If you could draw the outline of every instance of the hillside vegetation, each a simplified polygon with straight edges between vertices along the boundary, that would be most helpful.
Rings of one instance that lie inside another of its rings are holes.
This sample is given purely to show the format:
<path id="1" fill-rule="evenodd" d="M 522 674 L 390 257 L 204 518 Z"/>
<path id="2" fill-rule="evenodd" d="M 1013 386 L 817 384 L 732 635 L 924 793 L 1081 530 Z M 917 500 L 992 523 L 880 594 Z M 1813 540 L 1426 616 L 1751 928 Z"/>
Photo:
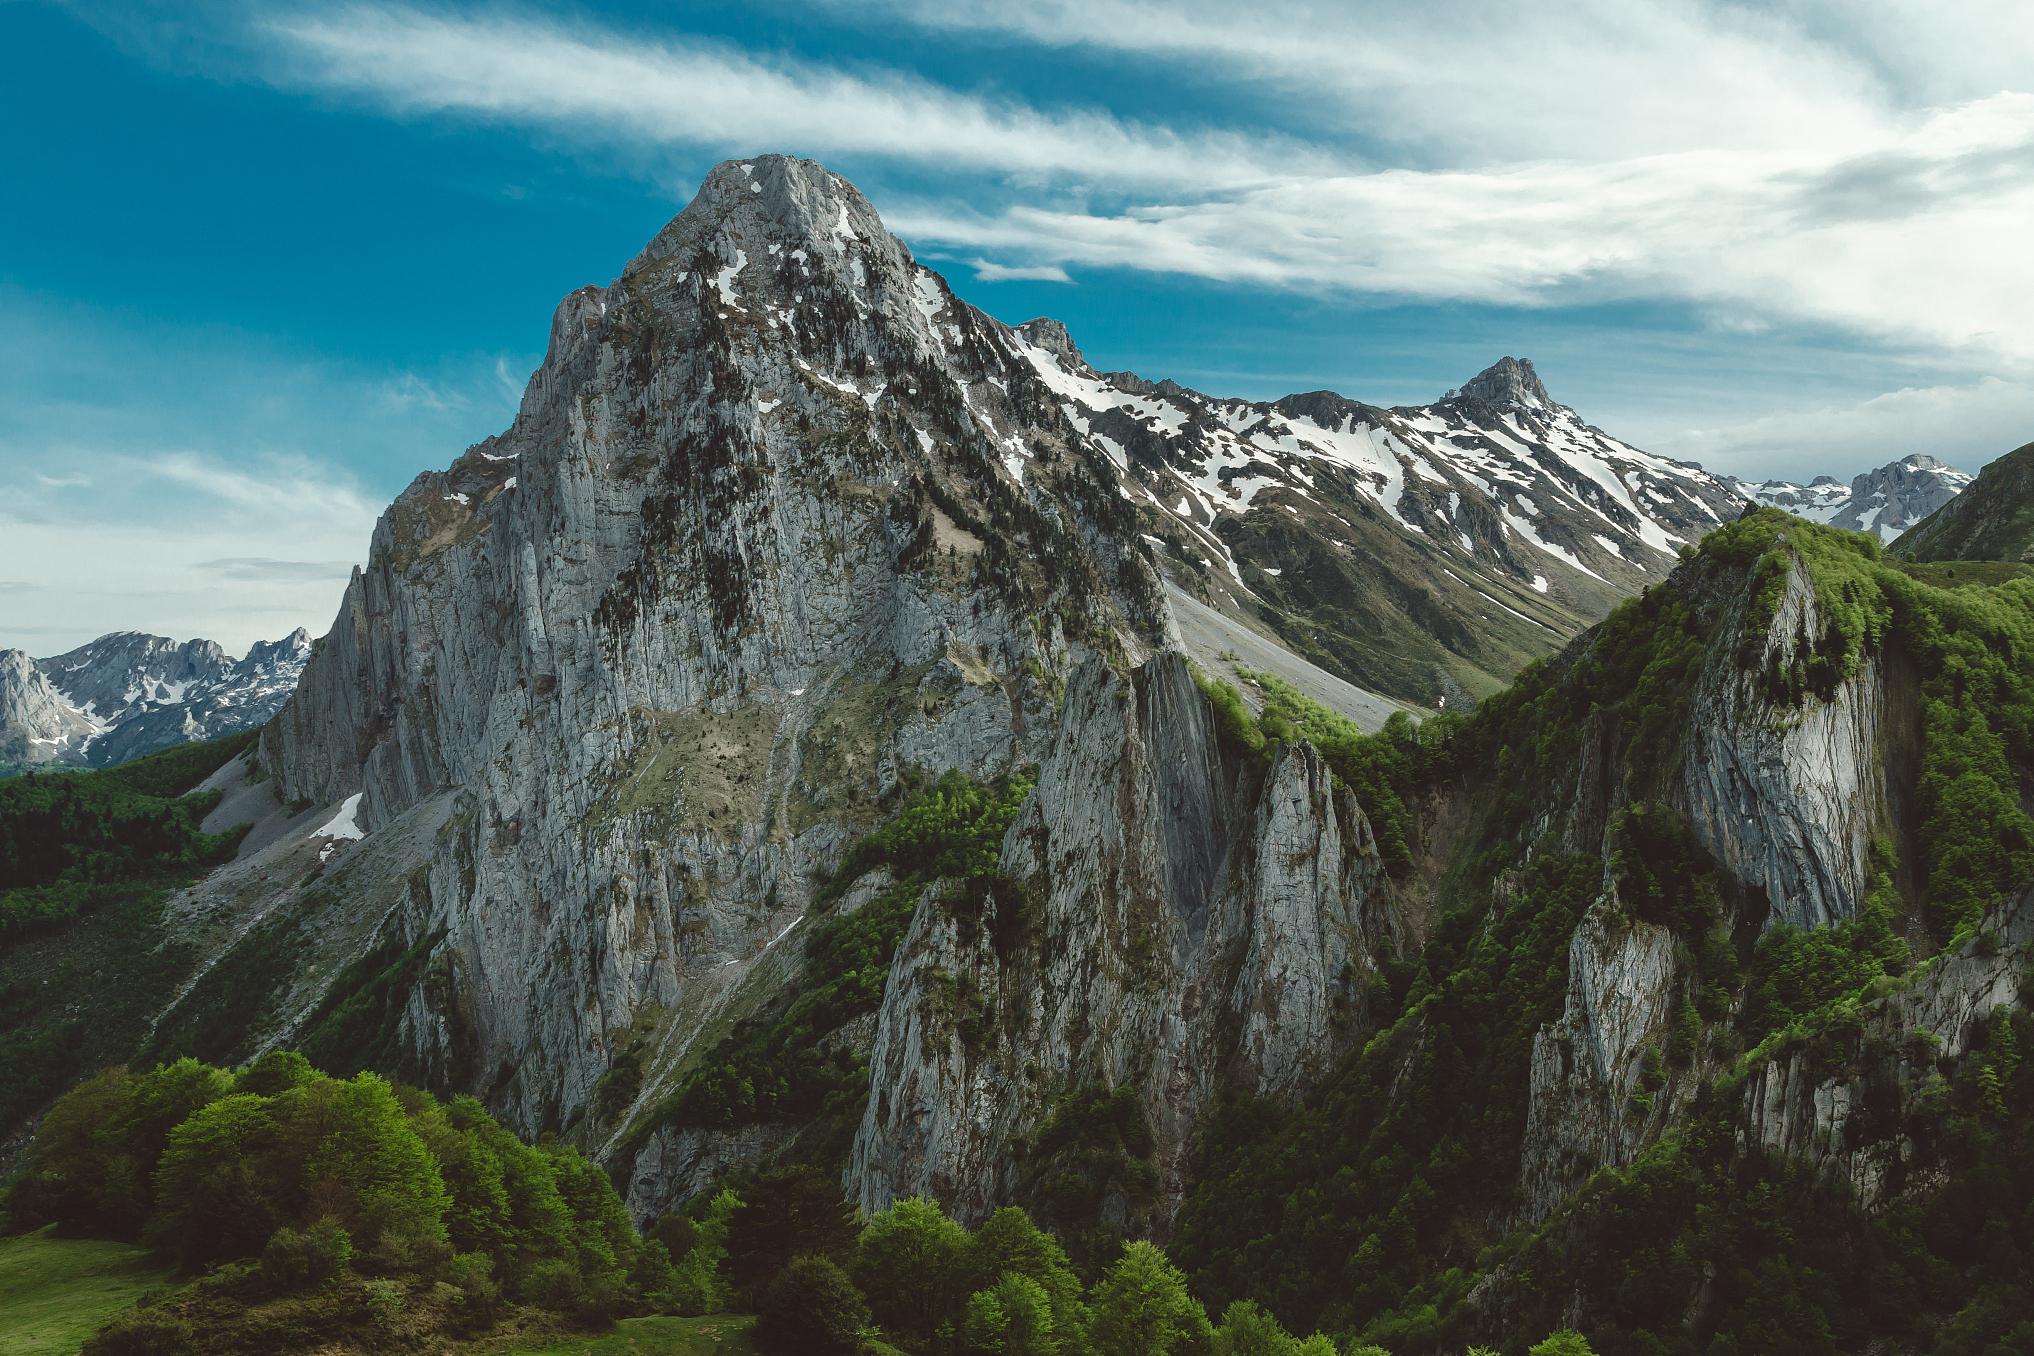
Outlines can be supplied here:
<path id="1" fill-rule="evenodd" d="M 218 801 L 218 793 L 191 794 L 193 788 L 249 745 L 251 734 L 170 749 L 108 770 L 36 773 L 0 781 L 0 1134 L 10 1130 L 86 1072 L 131 1057 L 191 958 L 184 943 L 161 935 L 159 923 L 166 895 L 232 855 L 245 827 L 210 835 L 199 827 Z"/>
<path id="2" fill-rule="evenodd" d="M 1397 1351 L 1430 1351 L 1492 1326 L 1491 1296 L 1503 1295 L 1517 1339 L 1584 1302 L 1605 1352 L 1834 1351 L 1891 1333 L 1923 1350 L 1974 1352 L 2027 1339 L 2034 1311 L 2019 1280 L 2034 1261 L 2034 1088 L 2016 1053 L 2033 1031 L 2025 1011 L 1997 1013 L 1971 1053 L 1939 1062 L 1929 1116 L 1910 1125 L 1919 1191 L 1889 1215 L 1872 1216 L 1802 1167 L 1740 1148 L 1732 1093 L 1747 1068 L 1794 1043 L 1844 1065 L 1862 1007 L 1912 979 L 1916 958 L 1968 944 L 1982 921 L 2034 880 L 2034 584 L 2015 575 L 1993 586 L 1935 587 L 1880 559 L 1876 540 L 1804 524 L 1768 509 L 1712 534 L 1671 585 L 1652 589 L 1469 717 L 1394 724 L 1373 738 L 1266 676 L 1259 738 L 1309 738 L 1370 810 L 1384 859 L 1410 878 L 1435 821 L 1474 824 L 1437 865 L 1439 916 L 1424 947 L 1376 997 L 1384 1025 L 1294 1110 L 1237 1101 L 1209 1128 L 1175 1243 L 1190 1272 L 1214 1298 L 1253 1294 L 1293 1322 L 1359 1329 Z M 1672 800 L 1704 658 L 1763 633 L 1796 564 L 1806 569 L 1826 624 L 1786 666 L 1757 676 L 1779 710 L 1830 694 L 1870 656 L 1895 655 L 1918 675 L 1919 758 L 1911 774 L 1907 869 L 1881 844 L 1876 887 L 1853 922 L 1813 931 L 1772 924 L 1692 839 Z M 1543 1229 L 1513 1232 L 1533 1035 L 1558 1016 L 1567 989 L 1570 933 L 1608 886 L 1632 918 L 1669 928 L 1677 943 L 1681 1010 L 1637 1097 L 1693 1066 L 1707 1082 L 1686 1122 L 1630 1170 L 1610 1173 Z M 1610 730 L 1622 747 L 1601 853 L 1556 851 L 1591 731 Z"/>
<path id="3" fill-rule="evenodd" d="M 112 1068 L 63 1096 L 42 1123 L 6 1203 L 9 1226 L 36 1232 L 0 1244 L 0 1274 L 19 1274 L 36 1301 L 1 1334 L 68 1331 L 133 1299 L 131 1287 L 87 1286 L 95 1260 L 146 1277 L 132 1249 L 59 1242 L 48 1231 L 145 1244 L 191 1279 L 114 1315 L 84 1346 L 85 1356 L 458 1348 L 531 1353 L 759 1350 L 783 1356 L 843 1355 L 889 1342 L 909 1351 L 1145 1356 L 1206 1352 L 1336 1356 L 1327 1337 L 1296 1340 L 1255 1303 L 1232 1303 L 1214 1323 L 1160 1249 L 1135 1241 L 1086 1286 L 1057 1242 L 1015 1207 L 1000 1210 L 972 1234 L 925 1200 L 907 1200 L 864 1220 L 844 1202 L 837 1179 L 801 1166 L 763 1173 L 641 1236 L 604 1175 L 568 1147 L 518 1142 L 467 1097 L 445 1102 L 365 1073 L 344 1081 L 316 1072 L 295 1052 L 271 1052 L 236 1074 L 187 1059 L 139 1074 Z M 615 1324 L 645 1313 L 701 1314 L 730 1307 L 758 1318 Z"/>

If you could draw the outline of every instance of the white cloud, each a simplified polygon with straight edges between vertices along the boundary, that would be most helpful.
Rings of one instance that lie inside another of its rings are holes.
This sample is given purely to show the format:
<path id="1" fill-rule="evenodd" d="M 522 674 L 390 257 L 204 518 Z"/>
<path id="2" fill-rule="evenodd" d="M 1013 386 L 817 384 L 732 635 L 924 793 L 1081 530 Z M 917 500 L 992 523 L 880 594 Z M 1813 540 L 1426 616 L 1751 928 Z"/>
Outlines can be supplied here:
<path id="1" fill-rule="evenodd" d="M 997 0 L 835 0 L 841 13 L 901 17 L 934 30 L 992 35 L 1049 48 L 1073 48 L 1183 66 L 1213 82 L 1258 86 L 1284 114 L 1400 148 L 1430 162 L 1465 167 L 1519 159 L 1613 157 L 1730 145 L 1744 147 L 1841 143 L 1871 119 L 1879 80 L 1852 55 L 1811 39 L 1794 19 L 1740 5 L 1676 0 L 1566 0 L 1560 5 L 1521 5 L 1502 0 L 1440 0 L 1418 5 L 1208 0 L 1035 0 L 1018 6 Z"/>
<path id="2" fill-rule="evenodd" d="M 1566 0 L 1558 5 L 1520 5 L 1507 0 L 1435 0 L 1419 5 L 1281 0 L 1049 0 L 833 0 L 840 15 L 887 22 L 902 18 L 931 30 L 1178 66 L 1216 84 L 1254 86 L 1286 115 L 1397 147 L 1428 165 L 1464 168 L 1520 159 L 1608 159 L 1702 148 L 1836 150 L 1905 109 L 1963 102 L 2026 86 L 2034 61 L 2034 31 L 2023 0 L 1780 0 L 1757 8 L 1728 0 Z"/>
<path id="3" fill-rule="evenodd" d="M 2006 94 L 1914 121 L 1894 135 L 1836 154 L 1692 151 L 1597 163 L 1543 162 L 1477 171 L 1392 170 L 1344 176 L 1298 176 L 1220 197 L 1152 202 L 1107 213 L 1014 205 L 984 216 L 921 203 L 888 214 L 902 234 L 951 248 L 991 250 L 1024 264 L 1108 266 L 1292 287 L 1320 287 L 1400 297 L 1535 306 L 1666 298 L 1706 307 L 1742 329 L 1777 320 L 1840 327 L 1850 333 L 2019 361 L 2034 360 L 2034 260 L 2021 243 L 2034 216 L 2034 95 Z"/>
<path id="4" fill-rule="evenodd" d="M 967 261 L 977 280 L 985 282 L 1020 281 L 1036 281 L 1069 284 L 1073 281 L 1064 268 L 1054 265 L 1011 266 L 980 258 Z"/>
<path id="5" fill-rule="evenodd" d="M 1421 7 L 1072 0 L 1015 6 L 983 0 L 897 0 L 877 12 L 942 31 L 1184 66 L 1210 80 L 1274 91 L 1312 137 L 1162 126 L 961 93 L 900 72 L 760 58 L 701 40 L 651 38 L 591 24 L 361 6 L 266 20 L 273 80 L 352 94 L 400 112 L 475 115 L 608 142 L 876 156 L 947 177 L 887 217 L 915 242 L 985 257 L 979 276 L 1060 280 L 1069 266 L 1117 268 L 1398 298 L 1536 307 L 1655 299 L 1695 305 L 1749 336 L 1773 324 L 1828 326 L 1873 340 L 1959 352 L 1975 363 L 2034 363 L 2034 262 L 2021 241 L 2034 214 L 2034 94 L 2001 92 L 1994 79 L 2029 89 L 2034 25 L 2007 23 L 1967 71 L 1952 58 L 1982 25 L 1933 23 L 1906 0 L 1795 0 L 1767 13 L 1721 0 L 1584 0 L 1554 7 L 1462 0 Z M 1363 164 L 1355 145 L 1393 150 L 1391 167 Z M 1007 181 L 984 193 L 981 174 Z"/>
<path id="6" fill-rule="evenodd" d="M 89 495 L 0 490 L 0 573 L 19 583 L 0 625 L 0 644 L 52 654 L 112 630 L 129 629 L 216 640 L 238 653 L 256 640 L 277 638 L 299 625 L 321 634 L 331 622 L 354 560 L 362 557 L 381 504 L 345 472 L 311 458 L 259 456 L 232 459 L 186 450 L 147 455 L 65 445 L 28 453 L 10 446 L 6 461 L 56 459 L 89 469 L 95 488 Z"/>
<path id="7" fill-rule="evenodd" d="M 453 113 L 570 130 L 624 143 L 697 145 L 735 154 L 794 147 L 815 155 L 857 154 L 1035 179 L 1073 176 L 1103 184 L 1240 186 L 1263 178 L 1271 155 L 1324 167 L 1339 158 L 1286 139 L 1136 125 L 1097 111 L 1045 112 L 1015 101 L 992 102 L 897 72 L 860 75 L 791 60 L 770 62 L 702 40 L 656 41 L 607 29 L 516 18 L 431 14 L 414 8 L 355 7 L 269 19 L 263 26 L 280 62 L 269 74 L 277 83 L 324 87 L 366 96 L 400 112 Z"/>

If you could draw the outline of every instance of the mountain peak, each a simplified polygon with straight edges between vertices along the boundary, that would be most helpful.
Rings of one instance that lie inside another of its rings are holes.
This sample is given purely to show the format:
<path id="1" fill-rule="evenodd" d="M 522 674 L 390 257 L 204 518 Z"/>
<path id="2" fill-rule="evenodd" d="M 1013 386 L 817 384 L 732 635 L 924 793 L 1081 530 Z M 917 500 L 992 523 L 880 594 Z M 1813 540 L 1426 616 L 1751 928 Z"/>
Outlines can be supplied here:
<path id="1" fill-rule="evenodd" d="M 720 162 L 709 172 L 693 200 L 668 223 L 625 270 L 628 274 L 661 260 L 686 243 L 697 241 L 718 231 L 733 230 L 736 236 L 808 243 L 818 247 L 839 249 L 851 240 L 881 240 L 889 235 L 872 205 L 850 182 L 815 161 L 777 153 Z"/>
<path id="2" fill-rule="evenodd" d="M 1016 327 L 1017 332 L 1029 343 L 1073 364 L 1084 365 L 1086 361 L 1063 323 L 1050 317 L 1038 317 Z"/>
<path id="3" fill-rule="evenodd" d="M 1531 360 L 1504 356 L 1452 393 L 1451 398 L 1477 401 L 1499 407 L 1514 405 L 1552 409 L 1554 404 L 1538 377 Z"/>

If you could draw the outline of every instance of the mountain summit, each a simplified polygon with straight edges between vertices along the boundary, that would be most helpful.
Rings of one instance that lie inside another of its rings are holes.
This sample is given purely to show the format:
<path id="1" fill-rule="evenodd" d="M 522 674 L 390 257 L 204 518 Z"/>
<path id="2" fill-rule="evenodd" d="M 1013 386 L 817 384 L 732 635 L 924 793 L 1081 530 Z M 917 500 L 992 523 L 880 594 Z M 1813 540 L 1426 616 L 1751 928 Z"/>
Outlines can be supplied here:
<path id="1" fill-rule="evenodd" d="M 1444 399 L 1475 401 L 1500 409 L 1516 406 L 1551 411 L 1555 406 L 1540 380 L 1530 359 L 1516 359 L 1506 355 Z"/>

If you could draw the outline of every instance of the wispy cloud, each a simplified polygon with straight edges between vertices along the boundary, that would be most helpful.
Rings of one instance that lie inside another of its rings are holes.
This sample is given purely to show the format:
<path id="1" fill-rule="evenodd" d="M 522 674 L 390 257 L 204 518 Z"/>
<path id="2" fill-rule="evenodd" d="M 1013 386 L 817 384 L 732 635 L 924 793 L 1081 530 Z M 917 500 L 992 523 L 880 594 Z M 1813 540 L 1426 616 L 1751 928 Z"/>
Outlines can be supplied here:
<path id="1" fill-rule="evenodd" d="M 1055 264 L 1025 265 L 1009 265 L 975 257 L 967 262 L 978 280 L 985 282 L 1022 281 L 1035 281 L 1068 284 L 1073 280 L 1063 267 Z"/>
<path id="2" fill-rule="evenodd" d="M 405 372 L 381 384 L 378 397 L 383 406 L 392 411 L 400 413 L 418 409 L 442 412 L 464 409 L 468 403 L 465 396 L 459 391 L 431 381 L 415 372 Z"/>
<path id="3" fill-rule="evenodd" d="M 1876 145 L 1841 155 L 1690 152 L 1592 164 L 1545 162 L 1485 171 L 1384 171 L 1363 175 L 1298 177 L 1220 197 L 1147 203 L 1112 212 L 1054 210 L 1019 204 L 985 215 L 920 202 L 889 213 L 894 226 L 916 240 L 997 253 L 1019 265 L 1112 267 L 1290 287 L 1326 287 L 1387 296 L 1537 306 L 1665 297 L 1712 309 L 1740 326 L 1775 320 L 1836 326 L 1860 335 L 2034 362 L 2034 264 L 2015 243 L 2034 219 L 2034 95 L 2004 94 L 1918 121 Z M 1855 211 L 1849 201 L 1869 190 L 1873 211 Z"/>
<path id="4" fill-rule="evenodd" d="M 1253 87 L 1288 117 L 1397 148 L 1414 163 L 1460 168 L 1536 159 L 1612 159 L 1698 149 L 1831 150 L 1873 132 L 1902 111 L 1960 103 L 2025 86 L 2034 61 L 2034 33 L 2021 0 L 1960 0 L 1956 5 L 1918 5 L 1909 0 L 1776 0 L 1756 8 L 1727 0 L 1567 0 L 1559 5 L 1521 5 L 1498 0 L 1435 0 L 1419 5 L 1268 0 L 1242 7 L 1225 0 L 1034 0 L 1018 6 L 994 0 L 832 0 L 837 15 L 876 24 L 902 20 L 941 33 L 1167 65 L 1213 84 Z"/>
<path id="5" fill-rule="evenodd" d="M 486 353 L 393 380 L 398 389 L 435 392 L 436 398 L 390 403 L 387 372 L 292 352 L 261 336 L 137 321 L 0 289 L 0 576 L 17 583 L 0 615 L 0 647 L 31 637 L 48 653 L 118 628 L 211 638 L 236 649 L 303 625 L 320 632 L 330 623 L 353 562 L 365 558 L 375 519 L 393 494 L 419 467 L 445 464 L 465 445 L 505 425 L 515 405 L 496 377 L 506 359 Z"/>
<path id="6" fill-rule="evenodd" d="M 1066 281 L 1069 267 L 1124 269 L 1360 295 L 1537 307 L 1651 298 L 1698 306 L 1748 333 L 1771 323 L 1831 326 L 1880 341 L 1966 351 L 1983 360 L 2034 363 L 2034 265 L 2018 242 L 2034 214 L 2034 95 L 2000 91 L 1993 74 L 2026 89 L 2034 38 L 2017 23 L 1962 77 L 1945 57 L 1968 33 L 1959 21 L 1937 35 L 1895 0 L 1798 0 L 1766 13 L 1714 0 L 1592 0 L 1550 8 L 1461 0 L 1423 7 L 1065 0 L 1016 7 L 983 0 L 894 0 L 876 12 L 939 32 L 1179 66 L 1208 81 L 1250 86 L 1296 115 L 1304 137 L 1247 127 L 1181 127 L 959 92 L 904 72 L 761 57 L 695 38 L 652 38 L 591 23 L 358 5 L 260 20 L 273 81 L 339 92 L 406 114 L 448 114 L 505 121 L 567 137 L 736 151 L 770 147 L 907 162 L 946 178 L 885 215 L 916 243 L 960 252 L 984 280 Z"/>
<path id="7" fill-rule="evenodd" d="M 131 478 L 161 480 L 196 492 L 197 497 L 222 506 L 292 519 L 328 515 L 336 519 L 371 519 L 379 510 L 379 499 L 370 499 L 349 474 L 300 456 L 255 454 L 227 461 L 195 453 L 176 451 L 146 455 L 110 454 L 105 459 Z"/>
<path id="8" fill-rule="evenodd" d="M 351 572 L 352 562 L 343 560 L 323 561 L 308 561 L 267 557 L 231 557 L 199 562 L 195 568 L 231 580 L 246 582 L 285 580 L 306 580 L 324 582 L 336 578 L 345 579 Z"/>
<path id="9" fill-rule="evenodd" d="M 790 146 L 815 155 L 854 154 L 1035 179 L 1072 176 L 1109 185 L 1242 185 L 1263 179 L 1274 156 L 1325 168 L 1340 158 L 1286 138 L 1141 125 L 1095 110 L 1048 110 L 956 92 L 903 72 L 856 73 L 794 60 L 769 61 L 701 39 L 654 40 L 601 27 L 492 15 L 437 14 L 411 8 L 358 6 L 268 19 L 260 27 L 274 45 L 273 80 L 365 95 L 397 111 L 451 113 L 577 132 L 605 139 L 711 148 L 735 154 Z"/>

